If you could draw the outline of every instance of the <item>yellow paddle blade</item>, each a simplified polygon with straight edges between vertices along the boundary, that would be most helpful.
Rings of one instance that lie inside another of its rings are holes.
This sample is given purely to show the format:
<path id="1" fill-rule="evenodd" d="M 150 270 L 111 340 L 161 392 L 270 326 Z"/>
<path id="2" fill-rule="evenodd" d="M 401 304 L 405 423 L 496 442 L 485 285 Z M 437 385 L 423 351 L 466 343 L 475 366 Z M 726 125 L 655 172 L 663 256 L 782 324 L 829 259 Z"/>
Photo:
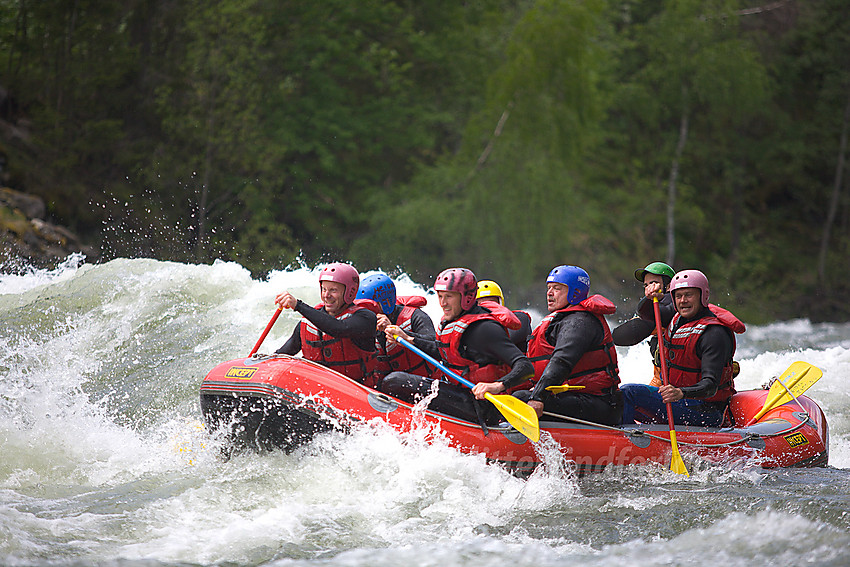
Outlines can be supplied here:
<path id="1" fill-rule="evenodd" d="M 762 409 L 751 419 L 747 425 L 754 423 L 770 410 L 792 400 L 794 396 L 799 397 L 822 377 L 822 370 L 806 362 L 798 361 L 792 364 L 771 386 Z M 789 390 L 793 395 L 789 395 Z"/>
<path id="2" fill-rule="evenodd" d="M 513 427 L 533 442 L 539 441 L 540 434 L 538 418 L 534 409 L 524 402 L 510 395 L 494 395 L 489 393 L 485 393 L 485 399 L 493 403 L 500 412 Z"/>
<path id="3" fill-rule="evenodd" d="M 671 465 L 670 470 L 678 474 L 682 474 L 689 477 L 689 473 L 679 452 L 676 436 L 675 429 L 670 429 L 670 437 L 672 450 Z"/>
<path id="4" fill-rule="evenodd" d="M 561 393 L 567 391 L 584 389 L 586 386 L 578 385 L 554 385 L 546 387 L 546 391 L 547 390 L 555 394 Z"/>
<path id="5" fill-rule="evenodd" d="M 822 371 L 818 368 L 808 363 L 801 361 L 793 363 L 772 385 L 765 402 L 765 406 L 770 405 L 773 407 L 783 404 L 793 399 L 788 390 L 798 397 L 822 377 Z"/>

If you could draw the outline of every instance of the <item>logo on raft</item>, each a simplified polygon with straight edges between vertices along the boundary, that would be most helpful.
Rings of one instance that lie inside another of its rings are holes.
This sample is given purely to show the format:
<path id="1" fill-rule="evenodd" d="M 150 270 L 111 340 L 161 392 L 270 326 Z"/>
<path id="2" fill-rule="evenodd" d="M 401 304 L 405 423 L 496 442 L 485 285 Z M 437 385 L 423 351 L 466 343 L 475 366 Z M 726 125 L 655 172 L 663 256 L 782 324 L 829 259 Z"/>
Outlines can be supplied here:
<path id="1" fill-rule="evenodd" d="M 808 440 L 802 433 L 798 432 L 784 437 L 788 443 L 791 448 L 796 447 L 804 445 L 809 444 Z"/>
<path id="2" fill-rule="evenodd" d="M 236 367 L 232 367 L 226 372 L 225 377 L 230 378 L 234 378 L 242 380 L 249 380 L 253 376 L 257 369 L 258 368 Z"/>

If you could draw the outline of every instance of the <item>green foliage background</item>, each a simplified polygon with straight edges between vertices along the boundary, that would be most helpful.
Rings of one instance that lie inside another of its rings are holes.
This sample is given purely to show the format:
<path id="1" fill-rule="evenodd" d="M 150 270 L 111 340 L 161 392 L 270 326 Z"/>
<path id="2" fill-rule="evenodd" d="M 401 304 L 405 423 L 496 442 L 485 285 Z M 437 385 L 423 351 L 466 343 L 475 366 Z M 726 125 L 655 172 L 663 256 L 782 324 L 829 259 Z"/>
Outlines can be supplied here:
<path id="1" fill-rule="evenodd" d="M 103 258 L 146 256 L 183 261 L 235 260 L 258 273 L 303 261 L 351 260 L 362 270 L 380 268 L 427 282 L 442 268 L 461 264 L 503 285 L 513 306 L 542 305 L 542 282 L 553 265 L 580 264 L 591 273 L 594 289 L 615 299 L 638 296 L 633 270 L 657 259 L 707 272 L 714 299 L 752 323 L 806 316 L 819 321 L 849 319 L 850 207 L 845 161 L 850 104 L 850 6 L 843 0 L 798 1 L 500 0 L 359 1 L 183 0 L 0 0 L 0 142 L 12 169 L 9 184 L 47 199 L 51 215 L 103 249 Z"/>

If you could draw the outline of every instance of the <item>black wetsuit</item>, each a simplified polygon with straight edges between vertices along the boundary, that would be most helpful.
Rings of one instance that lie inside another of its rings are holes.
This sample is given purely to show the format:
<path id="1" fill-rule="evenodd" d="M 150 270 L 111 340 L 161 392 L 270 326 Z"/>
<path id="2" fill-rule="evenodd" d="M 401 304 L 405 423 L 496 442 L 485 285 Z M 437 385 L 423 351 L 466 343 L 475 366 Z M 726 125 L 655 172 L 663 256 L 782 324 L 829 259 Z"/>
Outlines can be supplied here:
<path id="1" fill-rule="evenodd" d="M 680 388 L 685 398 L 701 399 L 710 397 L 715 395 L 721 383 L 723 370 L 731 360 L 733 351 L 733 331 L 721 325 L 708 325 L 696 343 L 695 352 L 701 363 L 700 369 L 701 379 L 695 385 Z M 680 318 L 677 327 L 671 330 L 671 334 L 680 326 L 688 322 L 710 315 L 710 309 L 704 307 L 695 317 L 688 319 Z M 672 318 L 665 320 L 662 312 L 662 324 L 669 325 Z M 717 402 L 717 407 L 725 407 L 726 402 Z"/>
<path id="2" fill-rule="evenodd" d="M 697 342 L 696 353 L 702 363 L 700 367 L 701 379 L 694 385 L 681 388 L 682 392 L 686 398 L 709 398 L 717 392 L 724 369 L 732 356 L 732 331 L 721 325 L 709 325 Z M 661 309 L 661 324 L 666 328 L 676 314 L 676 309 L 671 305 L 671 309 Z M 678 326 L 711 314 L 711 310 L 707 307 L 703 307 L 695 316 L 688 319 L 680 317 Z M 643 318 L 653 312 L 652 301 L 647 301 L 648 307 L 642 303 L 638 306 L 638 314 Z M 656 316 L 653 314 L 653 322 Z"/>
<path id="3" fill-rule="evenodd" d="M 410 323 L 410 334 L 426 338 L 430 338 L 431 342 L 435 340 L 435 331 L 433 322 L 429 315 L 420 309 L 416 307 L 411 314 L 409 321 Z M 384 359 L 386 363 L 381 366 L 380 372 L 382 375 L 375 389 L 381 389 L 381 384 L 386 374 L 391 372 L 390 368 L 392 364 L 387 353 L 387 338 L 385 332 L 377 332 L 377 340 L 379 344 L 378 353 L 378 359 Z M 399 316 L 404 306 L 400 305 L 396 305 L 395 309 L 387 317 L 392 325 L 397 325 Z M 417 370 L 423 370 L 429 374 L 433 370 L 433 365 L 428 364 L 426 368 L 419 368 L 417 363 Z M 399 349 L 405 349 L 400 344 Z M 406 367 L 406 371 L 412 367 Z"/>
<path id="4" fill-rule="evenodd" d="M 605 332 L 601 323 L 593 314 L 581 311 L 568 313 L 560 319 L 553 321 L 546 330 L 546 341 L 555 346 L 550 360 L 533 390 L 516 392 L 515 396 L 525 401 L 535 400 L 544 403 L 544 411 L 600 423 L 615 425 L 620 423 L 622 406 L 617 387 L 613 386 L 606 392 L 600 395 L 582 393 L 581 391 L 570 391 L 559 394 L 553 394 L 545 389 L 550 386 L 563 384 L 566 378 L 583 355 L 604 342 Z"/>
<path id="5" fill-rule="evenodd" d="M 725 366 L 730 362 L 733 352 L 733 336 L 731 330 L 721 325 L 708 325 L 699 338 L 695 346 L 695 354 L 700 360 L 700 379 L 694 386 L 680 387 L 684 399 L 670 404 L 675 424 L 715 427 L 720 427 L 723 422 L 723 415 L 729 400 L 717 402 L 699 401 L 713 396 L 717 393 Z M 631 424 L 636 420 L 651 423 L 666 423 L 665 406 L 656 388 L 642 384 L 624 384 L 621 388 L 624 400 L 623 422 Z M 691 319 L 680 318 L 677 327 L 688 322 L 704 317 L 710 313 L 709 308 L 704 308 Z M 668 326 L 672 318 L 667 317 L 661 313 L 662 325 Z"/>
<path id="6" fill-rule="evenodd" d="M 531 322 L 531 316 L 527 313 L 523 311 L 512 311 L 519 318 L 522 325 L 519 329 L 513 330 L 509 330 L 510 340 L 523 352 L 527 352 L 527 342 L 532 333 Z"/>

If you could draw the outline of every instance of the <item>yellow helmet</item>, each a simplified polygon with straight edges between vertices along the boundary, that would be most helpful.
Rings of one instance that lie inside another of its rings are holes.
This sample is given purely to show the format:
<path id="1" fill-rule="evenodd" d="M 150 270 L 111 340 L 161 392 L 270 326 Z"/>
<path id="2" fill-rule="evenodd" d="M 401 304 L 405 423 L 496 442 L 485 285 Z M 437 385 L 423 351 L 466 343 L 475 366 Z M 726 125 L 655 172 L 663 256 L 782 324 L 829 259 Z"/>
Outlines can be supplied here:
<path id="1" fill-rule="evenodd" d="M 498 297 L 498 302 L 502 305 L 504 305 L 504 296 L 500 287 L 496 282 L 489 280 L 483 280 L 478 282 L 478 287 L 476 299 L 495 297 Z"/>

